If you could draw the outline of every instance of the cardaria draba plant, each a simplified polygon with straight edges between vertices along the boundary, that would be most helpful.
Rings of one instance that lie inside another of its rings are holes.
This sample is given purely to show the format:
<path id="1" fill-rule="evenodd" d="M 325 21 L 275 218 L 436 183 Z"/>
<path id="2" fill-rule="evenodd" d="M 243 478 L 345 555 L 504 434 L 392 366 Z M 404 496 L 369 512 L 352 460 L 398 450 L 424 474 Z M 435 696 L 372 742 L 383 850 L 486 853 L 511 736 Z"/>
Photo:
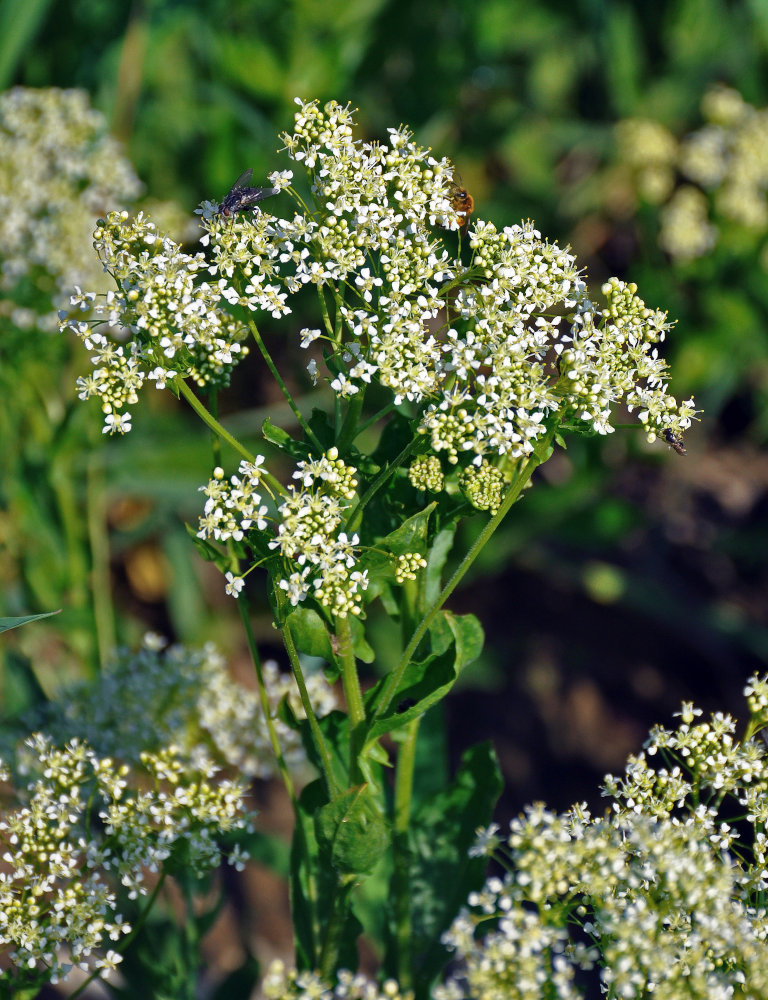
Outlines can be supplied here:
<path id="1" fill-rule="evenodd" d="M 181 394 L 240 461 L 227 471 L 220 447 L 215 449 L 199 524 L 190 530 L 201 553 L 220 567 L 243 620 L 262 693 L 269 684 L 251 632 L 247 601 L 255 580 L 265 576 L 271 607 L 299 692 L 301 713 L 286 700 L 264 719 L 270 744 L 297 816 L 290 871 L 299 975 L 271 979 L 274 995 L 320 995 L 324 983 L 338 983 L 339 995 L 376 995 L 374 986 L 339 971 L 355 967 L 359 887 L 386 973 L 398 983 L 381 989 L 424 997 L 448 956 L 442 938 L 464 896 L 482 883 L 482 859 L 466 859 L 477 823 L 489 818 L 500 787 L 496 762 L 487 746 L 468 751 L 453 782 L 427 796 L 413 790 L 420 719 L 449 689 L 482 646 L 482 631 L 476 619 L 443 611 L 445 602 L 542 462 L 568 433 L 607 435 L 628 409 L 650 442 L 661 436 L 678 449 L 695 413 L 691 399 L 679 404 L 670 393 L 659 347 L 670 327 L 665 313 L 646 307 L 634 285 L 613 278 L 604 284 L 600 304 L 591 299 L 572 253 L 544 239 L 531 222 L 501 229 L 481 219 L 470 225 L 456 207 L 453 167 L 417 144 L 406 128 L 391 129 L 384 144 L 357 141 L 349 107 L 299 102 L 293 131 L 281 137 L 291 168 L 269 175 L 276 194 L 252 209 L 223 212 L 219 201 L 202 204 L 202 250 L 187 254 L 144 216 L 110 213 L 95 230 L 95 248 L 116 286 L 105 295 L 79 290 L 62 322 L 89 350 L 93 369 L 79 380 L 80 396 L 101 400 L 107 433 L 124 433 L 146 383 Z M 200 396 L 214 400 L 248 350 L 255 348 L 292 408 L 298 434 L 264 423 L 265 454 L 253 455 L 219 422 Z M 316 325 L 295 331 L 312 382 L 325 381 L 333 392 L 333 410 L 305 416 L 272 359 L 259 324 L 289 323 L 297 295 L 317 297 Z M 330 677 L 342 681 L 345 709 L 321 714 L 305 677 L 305 656 L 321 658 Z M 298 793 L 285 760 L 276 721 L 298 733 L 320 777 Z M 367 630 L 367 606 L 376 598 L 398 627 L 385 650 Z M 457 524 L 471 514 L 484 520 L 472 546 L 445 572 Z M 268 469 L 275 451 L 293 467 L 287 485 Z M 358 662 L 374 662 L 379 678 L 365 691 Z"/>
<path id="2" fill-rule="evenodd" d="M 83 742 L 74 739 L 62 748 L 40 733 L 27 740 L 17 759 L 27 780 L 17 780 L 16 802 L 6 803 L 0 821 L 0 843 L 4 868 L 0 884 L 0 945 L 12 964 L 0 974 L 0 996 L 34 996 L 43 983 L 59 981 L 74 966 L 93 973 L 109 973 L 122 959 L 119 948 L 133 926 L 119 913 L 118 888 L 131 898 L 154 897 L 168 871 L 178 869 L 202 875 L 220 862 L 219 836 L 249 828 L 243 807 L 244 786 L 238 781 L 218 779 L 211 764 L 191 766 L 172 745 L 156 753 L 143 752 L 134 768 L 109 757 L 100 757 Z M 230 855 L 231 863 L 240 864 L 240 854 L 235 848 Z M 10 777 L 5 765 L 0 765 L 3 782 Z"/>
<path id="3" fill-rule="evenodd" d="M 647 308 L 632 286 L 614 279 L 602 288 L 607 304 L 602 309 L 590 300 L 573 255 L 541 238 L 531 223 L 499 230 L 480 220 L 468 235 L 468 261 L 448 249 L 444 231 L 460 228 L 450 198 L 452 167 L 418 146 L 405 128 L 391 130 L 388 144 L 363 143 L 353 138 L 351 112 L 338 105 L 301 104 L 293 133 L 283 135 L 287 156 L 307 173 L 313 204 L 310 209 L 290 186 L 292 171 L 271 174 L 270 182 L 290 191 L 298 207 L 291 218 L 275 217 L 266 210 L 224 218 L 213 201 L 202 206 L 207 254 L 186 255 L 146 218 L 112 213 L 95 233 L 97 253 L 119 287 L 103 298 L 86 292 L 72 298 L 73 314 L 63 322 L 93 353 L 94 374 L 81 382 L 81 394 L 100 398 L 110 430 L 120 431 L 146 379 L 161 387 L 179 376 L 204 387 L 224 384 L 258 318 L 263 312 L 276 319 L 290 315 L 290 297 L 306 285 L 317 286 L 324 328 L 300 331 L 303 348 L 320 338 L 331 387 L 358 416 L 366 387 L 375 380 L 391 391 L 394 404 L 411 401 L 433 452 L 454 464 L 465 456 L 478 466 L 483 457 L 516 459 L 530 454 L 551 421 L 585 431 L 611 433 L 611 411 L 622 401 L 635 409 L 651 440 L 664 429 L 682 433 L 691 423 L 692 404 L 678 405 L 667 390 L 665 366 L 656 349 L 669 327 L 665 314 Z M 118 347 L 108 335 L 126 329 L 130 338 Z"/>
<path id="4" fill-rule="evenodd" d="M 435 991 L 435 1000 L 503 1000 L 544 996 L 566 1000 L 584 996 L 585 973 L 593 970 L 608 998 L 660 996 L 674 1000 L 763 997 L 768 989 L 768 921 L 765 907 L 768 768 L 764 743 L 752 738 L 767 722 L 768 678 L 754 676 L 745 689 L 751 718 L 742 739 L 735 738 L 736 720 L 719 712 L 700 722 L 701 710 L 684 703 L 677 730 L 654 727 L 642 753 L 629 759 L 623 777 L 606 776 L 604 791 L 611 808 L 605 816 L 591 816 L 583 804 L 559 816 L 539 804 L 511 823 L 507 837 L 494 826 L 482 831 L 472 853 L 495 856 L 508 874 L 488 879 L 456 920 L 444 939 L 464 963 L 461 973 Z"/>

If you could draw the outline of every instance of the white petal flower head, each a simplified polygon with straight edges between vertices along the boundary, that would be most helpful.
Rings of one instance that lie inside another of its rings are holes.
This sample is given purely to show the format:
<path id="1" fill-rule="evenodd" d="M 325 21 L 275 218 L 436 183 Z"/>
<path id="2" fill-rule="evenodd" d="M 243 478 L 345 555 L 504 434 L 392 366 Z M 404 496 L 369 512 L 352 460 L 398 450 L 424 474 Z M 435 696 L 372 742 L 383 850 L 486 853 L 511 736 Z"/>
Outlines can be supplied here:
<path id="1" fill-rule="evenodd" d="M 114 433 L 122 434 L 128 433 L 131 429 L 131 413 L 108 413 L 105 418 L 105 425 L 101 433 L 113 435 Z"/>
<path id="2" fill-rule="evenodd" d="M 226 593 L 231 596 L 238 597 L 244 587 L 245 580 L 240 576 L 236 576 L 231 572 L 227 572 L 225 575 L 227 582 L 225 589 Z"/>
<path id="3" fill-rule="evenodd" d="M 300 346 L 305 349 L 309 347 L 311 343 L 312 343 L 321 336 L 321 330 L 317 329 L 304 328 L 300 332 Z"/>

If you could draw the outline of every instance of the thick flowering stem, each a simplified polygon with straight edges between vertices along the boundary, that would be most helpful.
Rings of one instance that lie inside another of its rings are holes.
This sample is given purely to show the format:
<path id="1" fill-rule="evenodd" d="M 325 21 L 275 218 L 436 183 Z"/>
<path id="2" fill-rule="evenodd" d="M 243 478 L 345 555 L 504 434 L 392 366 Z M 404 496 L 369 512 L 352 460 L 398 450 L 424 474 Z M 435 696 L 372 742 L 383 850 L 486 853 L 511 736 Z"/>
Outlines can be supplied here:
<path id="1" fill-rule="evenodd" d="M 255 456 L 250 452 L 226 430 L 198 399 L 180 376 L 175 376 L 174 385 L 204 422 L 222 439 L 226 441 L 238 454 L 250 463 L 255 463 Z M 262 479 L 267 483 L 274 494 L 286 495 L 286 489 L 281 482 L 265 470 L 262 474 Z"/>
<path id="2" fill-rule="evenodd" d="M 242 596 L 237 598 L 238 608 L 245 632 L 258 683 L 259 695 L 260 702 L 272 750 L 275 756 L 282 779 L 294 807 L 296 806 L 296 797 L 294 784 L 281 749 L 270 708 L 261 660 L 251 625 L 245 598 Z"/>
<path id="3" fill-rule="evenodd" d="M 296 419 L 307 438 L 321 454 L 324 450 L 323 446 L 312 430 L 295 401 L 272 359 L 254 321 L 249 319 L 249 327 L 263 359 L 285 398 Z"/>
<path id="4" fill-rule="evenodd" d="M 415 630 L 397 665 L 388 677 L 369 720 L 370 725 L 387 710 L 421 641 L 447 599 L 451 595 L 519 496 L 535 470 L 544 459 L 556 431 L 556 425 L 553 426 L 538 444 L 535 451 L 522 465 L 517 476 L 509 487 L 503 501 L 496 514 L 492 516 Z"/>
<path id="5" fill-rule="evenodd" d="M 331 756 L 318 722 L 305 681 L 298 653 L 289 628 L 284 623 L 281 627 L 281 632 L 298 688 L 303 707 L 311 730 L 316 749 L 321 761 L 321 766 L 328 796 L 332 800 L 337 796 L 340 790 L 333 773 Z"/>
<path id="6" fill-rule="evenodd" d="M 355 882 L 354 877 L 342 875 L 337 872 L 331 900 L 331 911 L 326 925 L 319 963 L 319 971 L 322 978 L 329 981 L 333 978 L 340 948 L 343 940 L 343 933 L 348 914 L 348 904 L 350 892 Z"/>
<path id="7" fill-rule="evenodd" d="M 350 785 L 354 786 L 364 780 L 360 767 L 360 754 L 363 748 L 365 732 L 365 712 L 354 653 L 349 616 L 344 616 L 337 619 L 336 633 L 338 642 L 337 654 L 342 670 L 342 680 L 348 711 L 350 731 Z"/>
<path id="8" fill-rule="evenodd" d="M 94 614 L 100 663 L 103 669 L 116 645 L 109 560 L 109 538 L 107 528 L 106 497 L 103 462 L 101 456 L 91 454 L 87 464 L 86 500 L 87 504 L 87 523 L 92 565 L 91 572 Z"/>
<path id="9" fill-rule="evenodd" d="M 396 963 L 398 979 L 402 988 L 407 989 L 411 987 L 411 941 L 412 935 L 410 877 L 411 853 L 409 835 L 413 781 L 420 719 L 416 718 L 406 725 L 405 734 L 399 747 L 395 780 L 393 838 L 394 868 L 392 882 L 393 905 L 395 921 Z"/>

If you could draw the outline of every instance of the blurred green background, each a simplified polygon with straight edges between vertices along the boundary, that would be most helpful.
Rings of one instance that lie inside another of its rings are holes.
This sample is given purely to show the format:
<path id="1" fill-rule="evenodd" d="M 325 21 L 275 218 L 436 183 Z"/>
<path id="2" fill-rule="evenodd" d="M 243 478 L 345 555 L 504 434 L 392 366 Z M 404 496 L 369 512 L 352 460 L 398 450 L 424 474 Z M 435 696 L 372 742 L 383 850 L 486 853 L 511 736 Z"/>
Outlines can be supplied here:
<path id="1" fill-rule="evenodd" d="M 560 808 L 581 797 L 598 804 L 597 780 L 639 747 L 650 723 L 668 720 L 682 697 L 722 710 L 737 709 L 744 680 L 763 666 L 768 646 L 766 547 L 768 501 L 766 323 L 768 280 L 757 244 L 734 233 L 705 258 L 677 265 L 658 248 L 658 208 L 643 202 L 618 159 L 615 123 L 636 115 L 658 121 L 679 138 L 701 125 L 700 101 L 711 84 L 728 84 L 756 108 L 768 106 L 768 4 L 763 0 L 479 0 L 473 3 L 391 0 L 218 0 L 105 4 L 100 0 L 3 0 L 0 4 L 0 87 L 82 87 L 105 115 L 152 199 L 176 201 L 189 216 L 202 198 L 218 199 L 249 165 L 258 178 L 279 167 L 277 133 L 291 124 L 294 97 L 346 100 L 359 109 L 360 136 L 373 139 L 405 121 L 421 142 L 452 158 L 475 199 L 476 215 L 502 226 L 532 217 L 546 236 L 572 245 L 595 287 L 612 274 L 635 281 L 648 304 L 668 310 L 679 322 L 666 347 L 679 399 L 695 394 L 703 419 L 688 433 L 686 458 L 629 433 L 576 443 L 552 459 L 453 604 L 458 611 L 477 611 L 489 635 L 486 651 L 447 706 L 453 754 L 490 733 L 500 753 L 508 782 L 503 814 L 539 797 Z M 17 632 L 6 645 L 5 708 L 14 712 L 30 700 L 36 680 L 51 695 L 66 677 L 95 671 L 112 638 L 133 644 L 148 626 L 190 644 L 213 638 L 232 654 L 239 646 L 234 611 L 217 574 L 196 559 L 183 525 L 196 519 L 211 460 L 207 434 L 166 394 L 141 402 L 128 438 L 104 440 L 87 423 L 69 380 L 59 389 L 66 416 L 43 433 L 33 462 L 24 450 L 31 439 L 13 418 L 14 394 L 4 393 L 6 444 L 23 454 L 0 489 L 7 515 L 1 520 L 3 615 L 63 608 L 62 615 Z M 275 391 L 252 355 L 223 404 L 225 421 L 255 447 L 265 413 L 281 420 Z M 52 468 L 71 476 L 72 502 L 84 511 L 90 488 L 92 533 L 70 542 L 74 554 L 51 573 L 43 560 L 64 550 L 62 509 L 39 499 Z M 102 581 L 111 581 L 115 618 L 102 608 L 101 650 L 93 638 L 93 610 L 81 594 L 84 578 L 103 597 Z M 11 382 L 36 378 L 11 349 L 1 357 Z M 266 330 L 267 341 L 290 368 L 289 339 Z M 273 639 L 266 605 L 258 629 L 267 652 Z M 40 358 L 62 351 L 41 335 Z M 17 499 L 24 484 L 23 526 Z"/>

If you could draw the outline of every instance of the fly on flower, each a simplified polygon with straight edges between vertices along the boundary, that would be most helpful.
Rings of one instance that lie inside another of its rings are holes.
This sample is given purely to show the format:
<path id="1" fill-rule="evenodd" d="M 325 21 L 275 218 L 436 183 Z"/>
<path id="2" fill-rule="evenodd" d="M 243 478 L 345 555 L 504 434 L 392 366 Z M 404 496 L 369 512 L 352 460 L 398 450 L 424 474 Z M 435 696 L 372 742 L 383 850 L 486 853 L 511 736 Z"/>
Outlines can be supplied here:
<path id="1" fill-rule="evenodd" d="M 277 194 L 280 190 L 276 187 L 260 188 L 249 185 L 253 178 L 253 169 L 249 168 L 236 181 L 218 207 L 218 213 L 226 217 L 231 217 L 236 213 L 254 206 L 263 199 Z"/>
<path id="2" fill-rule="evenodd" d="M 669 428 L 662 431 L 664 439 L 675 452 L 680 455 L 686 455 L 686 450 L 681 435 Z"/>

